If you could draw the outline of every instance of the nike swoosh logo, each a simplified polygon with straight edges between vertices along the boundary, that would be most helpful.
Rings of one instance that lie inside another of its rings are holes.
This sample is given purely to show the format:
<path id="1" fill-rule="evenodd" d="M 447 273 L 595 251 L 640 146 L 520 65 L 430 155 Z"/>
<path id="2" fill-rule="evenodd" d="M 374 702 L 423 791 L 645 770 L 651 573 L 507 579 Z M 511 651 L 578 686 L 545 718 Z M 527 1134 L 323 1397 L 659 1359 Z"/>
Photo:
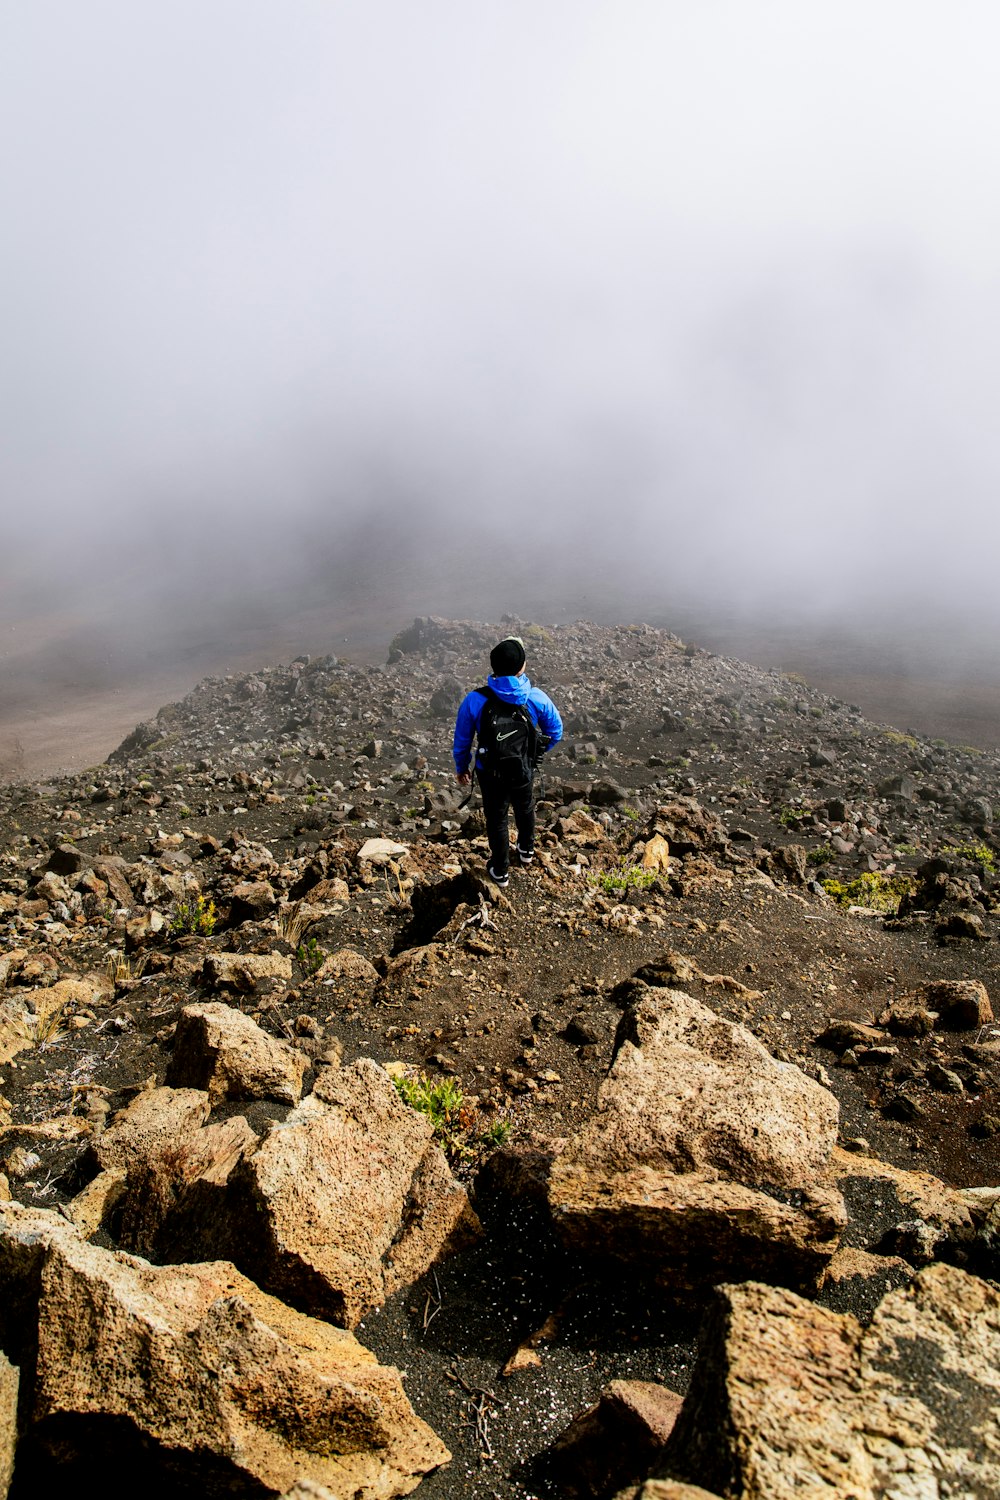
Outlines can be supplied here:
<path id="1" fill-rule="evenodd" d="M 517 730 L 501 734 L 497 733 L 497 741 L 499 742 L 505 739 L 510 737 L 518 732 Z"/>

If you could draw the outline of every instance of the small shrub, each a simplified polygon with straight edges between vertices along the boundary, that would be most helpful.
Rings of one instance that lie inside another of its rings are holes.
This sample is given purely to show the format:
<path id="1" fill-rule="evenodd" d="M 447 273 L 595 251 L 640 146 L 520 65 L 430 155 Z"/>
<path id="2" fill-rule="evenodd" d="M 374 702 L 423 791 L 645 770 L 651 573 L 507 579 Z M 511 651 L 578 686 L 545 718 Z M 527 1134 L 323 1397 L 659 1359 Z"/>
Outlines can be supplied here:
<path id="1" fill-rule="evenodd" d="M 181 902 L 177 905 L 174 918 L 170 925 L 170 933 L 175 936 L 182 935 L 211 936 L 214 931 L 216 923 L 216 910 L 213 902 L 199 893 L 193 901 Z"/>
<path id="2" fill-rule="evenodd" d="M 797 829 L 806 816 L 805 812 L 801 807 L 785 806 L 776 814 L 776 819 L 783 827 Z"/>
<path id="3" fill-rule="evenodd" d="M 32 1041 L 41 1050 L 65 1040 L 66 1032 L 63 1024 L 66 1018 L 66 1007 L 63 1003 L 45 1016 L 35 1015 L 31 1017 Z"/>
<path id="4" fill-rule="evenodd" d="M 904 746 L 912 750 L 919 750 L 919 741 L 912 735 L 889 729 L 882 730 L 883 737 L 891 743 Z"/>
<path id="5" fill-rule="evenodd" d="M 985 873 L 994 874 L 997 869 L 996 854 L 987 844 L 962 843 L 957 845 L 944 847 L 941 852 L 944 857 L 962 859 L 978 864 Z"/>
<path id="6" fill-rule="evenodd" d="M 609 870 L 592 874 L 588 879 L 589 884 L 609 894 L 622 894 L 633 889 L 648 889 L 656 879 L 656 872 L 642 867 L 623 859 L 618 865 Z"/>
<path id="7" fill-rule="evenodd" d="M 888 875 L 881 872 L 867 872 L 847 883 L 831 879 L 822 881 L 823 889 L 841 906 L 861 906 L 880 913 L 893 914 L 898 910 L 902 898 L 913 890 L 913 880 L 907 875 Z"/>
<path id="8" fill-rule="evenodd" d="M 835 852 L 829 845 L 823 845 L 809 851 L 806 857 L 808 864 L 817 867 L 826 865 L 835 860 L 836 856 Z"/>

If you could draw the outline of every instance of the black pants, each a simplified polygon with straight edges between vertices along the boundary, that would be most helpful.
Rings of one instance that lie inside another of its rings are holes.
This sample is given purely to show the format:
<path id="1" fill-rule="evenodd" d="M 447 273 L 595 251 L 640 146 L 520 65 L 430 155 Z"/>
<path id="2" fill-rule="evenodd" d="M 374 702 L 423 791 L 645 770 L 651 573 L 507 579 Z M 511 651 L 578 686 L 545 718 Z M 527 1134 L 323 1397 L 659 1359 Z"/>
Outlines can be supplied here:
<path id="1" fill-rule="evenodd" d="M 534 850 L 535 817 L 532 780 L 528 780 L 523 785 L 514 787 L 502 786 L 488 770 L 480 767 L 477 772 L 481 790 L 492 865 L 495 874 L 502 875 L 507 873 L 509 862 L 508 808 L 513 808 L 519 844 L 524 851 Z"/>

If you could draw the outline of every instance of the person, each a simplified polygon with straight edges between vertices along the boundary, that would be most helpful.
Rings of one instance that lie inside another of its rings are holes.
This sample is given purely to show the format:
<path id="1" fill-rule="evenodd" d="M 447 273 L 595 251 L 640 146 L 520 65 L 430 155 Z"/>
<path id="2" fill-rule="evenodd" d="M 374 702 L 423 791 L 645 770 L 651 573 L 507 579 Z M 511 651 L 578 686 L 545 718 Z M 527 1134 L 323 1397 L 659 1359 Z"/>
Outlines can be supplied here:
<path id="1" fill-rule="evenodd" d="M 485 686 L 467 693 L 458 710 L 452 750 L 458 784 L 471 785 L 473 740 L 478 741 L 474 769 L 480 785 L 491 857 L 486 870 L 490 879 L 501 888 L 508 884 L 510 855 L 508 811 L 512 806 L 517 830 L 516 856 L 522 869 L 531 866 L 534 856 L 535 812 L 533 790 L 533 773 L 542 755 L 562 738 L 562 720 L 552 700 L 532 684 L 525 671 L 525 651 L 522 639 L 509 636 L 498 643 L 490 653 L 491 674 Z M 513 758 L 509 753 L 512 747 L 521 754 Z"/>

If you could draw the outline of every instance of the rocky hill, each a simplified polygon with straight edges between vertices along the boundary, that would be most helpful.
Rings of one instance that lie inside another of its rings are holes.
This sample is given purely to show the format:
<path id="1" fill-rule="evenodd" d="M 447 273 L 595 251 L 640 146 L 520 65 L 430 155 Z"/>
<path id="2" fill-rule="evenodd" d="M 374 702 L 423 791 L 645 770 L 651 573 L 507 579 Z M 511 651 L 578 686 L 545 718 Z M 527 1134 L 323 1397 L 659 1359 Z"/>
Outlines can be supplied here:
<path id="1" fill-rule="evenodd" d="M 1000 756 L 882 727 L 800 682 L 710 654 L 650 628 L 419 621 L 397 637 L 385 668 L 357 667 L 330 656 L 202 684 L 132 733 L 105 765 L 54 783 L 1 790 L 0 1244 L 3 1453 L 15 1497 L 102 1470 L 109 1493 L 274 1496 L 584 1496 L 698 1497 L 995 1495 L 1000 1488 L 997 1374 L 1000 1357 L 1000 1027 L 994 1025 Z M 462 693 L 482 681 L 498 633 L 525 636 L 530 675 L 561 707 L 567 738 L 543 763 L 537 862 L 500 892 L 486 879 L 482 814 L 451 774 L 451 722 Z"/>

